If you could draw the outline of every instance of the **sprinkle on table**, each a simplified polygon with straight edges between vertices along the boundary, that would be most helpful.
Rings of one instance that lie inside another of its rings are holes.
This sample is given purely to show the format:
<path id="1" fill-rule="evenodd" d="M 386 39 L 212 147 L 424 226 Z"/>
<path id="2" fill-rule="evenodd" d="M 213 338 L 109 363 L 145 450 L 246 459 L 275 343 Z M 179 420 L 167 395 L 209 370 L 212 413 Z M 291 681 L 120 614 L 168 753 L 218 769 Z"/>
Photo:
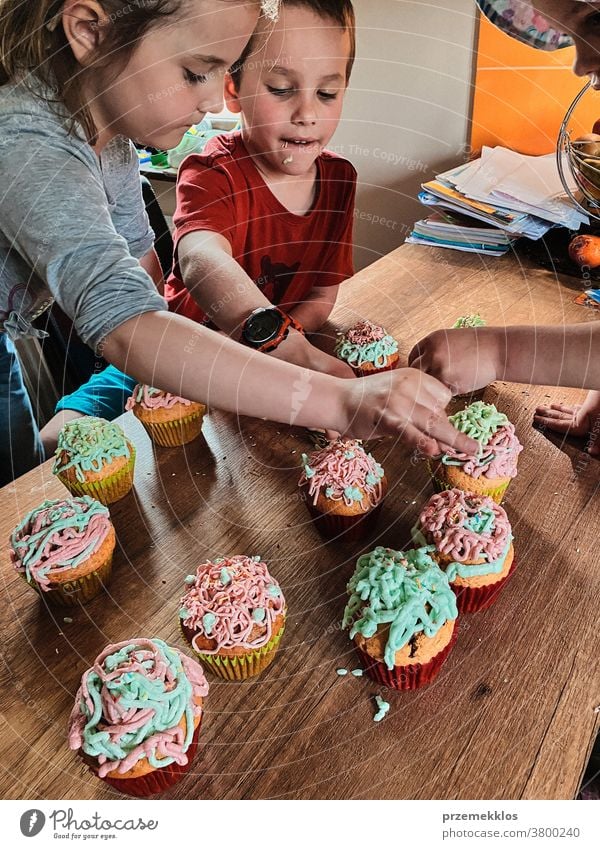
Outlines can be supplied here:
<path id="1" fill-rule="evenodd" d="M 390 708 L 390 704 L 386 701 L 379 695 L 375 695 L 375 699 L 378 709 L 376 713 L 373 718 L 373 722 L 379 722 L 384 719 Z"/>
<path id="2" fill-rule="evenodd" d="M 347 675 L 348 670 L 345 668 L 340 668 L 336 669 L 336 674 L 339 676 L 343 676 Z"/>
<path id="3" fill-rule="evenodd" d="M 363 670 L 360 668 L 356 668 L 351 671 L 351 674 L 355 677 L 362 677 L 363 675 Z"/>

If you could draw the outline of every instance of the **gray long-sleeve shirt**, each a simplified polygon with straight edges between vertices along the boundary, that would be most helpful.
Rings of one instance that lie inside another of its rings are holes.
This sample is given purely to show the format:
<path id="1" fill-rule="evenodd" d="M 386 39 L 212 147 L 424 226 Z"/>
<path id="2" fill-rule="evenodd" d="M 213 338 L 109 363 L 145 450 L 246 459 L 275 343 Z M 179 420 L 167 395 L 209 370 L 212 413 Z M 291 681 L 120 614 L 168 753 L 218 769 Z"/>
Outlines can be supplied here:
<path id="1" fill-rule="evenodd" d="M 167 305 L 138 261 L 153 246 L 154 236 L 143 204 L 137 155 L 131 142 L 120 135 L 112 139 L 98 157 L 79 131 L 76 135 L 68 133 L 69 121 L 63 109 L 37 97 L 23 83 L 0 86 L 0 327 L 13 338 L 34 332 L 30 322 L 55 300 L 72 319 L 79 335 L 92 349 L 101 351 L 102 339 L 123 322 L 145 312 L 165 309 Z"/>

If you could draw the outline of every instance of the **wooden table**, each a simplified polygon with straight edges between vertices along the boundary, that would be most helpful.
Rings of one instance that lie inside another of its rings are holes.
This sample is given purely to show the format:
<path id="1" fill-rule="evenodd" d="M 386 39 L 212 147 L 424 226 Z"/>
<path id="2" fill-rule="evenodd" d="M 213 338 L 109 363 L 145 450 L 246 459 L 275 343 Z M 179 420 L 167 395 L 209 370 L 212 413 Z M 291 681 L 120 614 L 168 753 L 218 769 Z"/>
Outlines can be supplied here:
<path id="1" fill-rule="evenodd" d="M 10 568 L 5 545 L 2 555 L 2 797 L 112 799 L 116 792 L 90 775 L 65 743 L 65 727 L 80 676 L 106 644 L 135 636 L 158 636 L 183 649 L 176 616 L 184 578 L 205 558 L 242 552 L 262 555 L 282 584 L 289 606 L 288 625 L 276 663 L 259 679 L 237 684 L 211 682 L 199 752 L 191 775 L 171 791 L 172 798 L 574 798 L 599 724 L 598 607 L 600 603 L 598 465 L 575 447 L 559 448 L 529 426 L 537 401 L 579 399 L 581 392 L 495 384 L 486 393 L 514 421 L 525 449 L 505 504 L 514 527 L 518 568 L 496 604 L 489 611 L 463 618 L 457 643 L 435 684 L 421 692 L 388 694 L 391 710 L 383 723 L 373 723 L 375 685 L 366 678 L 338 677 L 335 668 L 357 666 L 347 635 L 340 628 L 346 585 L 359 552 L 355 546 L 323 543 L 308 521 L 297 491 L 299 456 L 309 445 L 302 431 L 215 413 L 206 418 L 203 437 L 184 450 L 154 449 L 131 414 L 121 420 L 138 447 L 134 492 L 110 509 L 119 537 L 110 592 L 71 612 L 50 611 Z M 405 246 L 367 268 L 346 284 L 334 317 L 341 326 L 363 315 L 382 322 L 400 339 L 402 356 L 425 331 L 452 323 L 459 314 L 475 311 L 498 323 L 585 321 L 594 316 L 572 302 L 577 292 L 548 272 L 533 269 L 512 258 L 493 259 Z M 393 547 L 405 547 L 420 506 L 431 493 L 425 468 L 409 464 L 407 451 L 390 439 L 373 447 L 392 484 L 375 541 Z M 45 498 L 65 494 L 47 463 L 0 491 L 1 537 L 6 540 L 16 521 Z"/>

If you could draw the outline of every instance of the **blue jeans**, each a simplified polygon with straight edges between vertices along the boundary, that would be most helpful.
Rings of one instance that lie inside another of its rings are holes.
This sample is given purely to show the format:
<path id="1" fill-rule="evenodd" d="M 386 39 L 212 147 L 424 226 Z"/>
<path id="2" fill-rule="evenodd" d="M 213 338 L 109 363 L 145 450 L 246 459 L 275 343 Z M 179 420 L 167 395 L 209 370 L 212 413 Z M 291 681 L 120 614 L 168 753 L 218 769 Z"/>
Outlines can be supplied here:
<path id="1" fill-rule="evenodd" d="M 72 410 L 85 415 L 98 417 L 111 420 L 122 414 L 125 410 L 125 403 L 132 393 L 137 383 L 135 379 L 124 374 L 113 366 L 109 365 L 102 371 L 94 375 L 74 392 L 61 398 L 55 408 L 56 414 L 62 410 Z"/>
<path id="2" fill-rule="evenodd" d="M 0 483 L 2 487 L 44 461 L 44 453 L 29 397 L 24 385 L 20 366 L 14 345 L 5 332 L 0 331 Z"/>

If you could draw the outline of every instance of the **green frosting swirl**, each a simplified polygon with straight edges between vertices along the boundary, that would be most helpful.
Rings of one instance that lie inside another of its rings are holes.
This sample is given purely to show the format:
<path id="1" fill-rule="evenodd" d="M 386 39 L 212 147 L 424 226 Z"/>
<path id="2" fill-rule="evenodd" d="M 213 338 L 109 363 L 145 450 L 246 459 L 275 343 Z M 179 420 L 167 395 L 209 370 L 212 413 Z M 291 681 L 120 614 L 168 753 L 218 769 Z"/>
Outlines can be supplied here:
<path id="1" fill-rule="evenodd" d="M 479 401 L 448 417 L 450 421 L 456 429 L 478 441 L 482 445 L 486 445 L 494 433 L 502 426 L 508 424 L 508 419 L 506 415 L 498 411 L 494 405 Z"/>
<path id="2" fill-rule="evenodd" d="M 59 434 L 53 469 L 54 474 L 74 467 L 79 482 L 85 482 L 85 471 L 100 472 L 104 465 L 119 457 L 130 457 L 131 450 L 124 433 L 118 424 L 99 418 L 86 416 L 66 423 Z"/>
<path id="3" fill-rule="evenodd" d="M 487 326 L 485 321 L 478 313 L 459 317 L 452 326 L 452 329 L 463 328 L 473 328 Z"/>
<path id="4" fill-rule="evenodd" d="M 402 552 L 380 546 L 358 559 L 355 571 L 348 584 L 349 600 L 345 608 L 342 624 L 345 629 L 351 626 L 349 635 L 351 639 L 358 633 L 367 638 L 374 636 L 380 626 L 389 624 L 389 631 L 384 653 L 384 659 L 388 669 L 394 669 L 396 652 L 406 645 L 416 633 L 422 632 L 429 637 L 433 637 L 446 621 L 457 619 L 458 613 L 455 596 L 444 573 L 430 556 L 433 546 L 427 546 Z"/>

